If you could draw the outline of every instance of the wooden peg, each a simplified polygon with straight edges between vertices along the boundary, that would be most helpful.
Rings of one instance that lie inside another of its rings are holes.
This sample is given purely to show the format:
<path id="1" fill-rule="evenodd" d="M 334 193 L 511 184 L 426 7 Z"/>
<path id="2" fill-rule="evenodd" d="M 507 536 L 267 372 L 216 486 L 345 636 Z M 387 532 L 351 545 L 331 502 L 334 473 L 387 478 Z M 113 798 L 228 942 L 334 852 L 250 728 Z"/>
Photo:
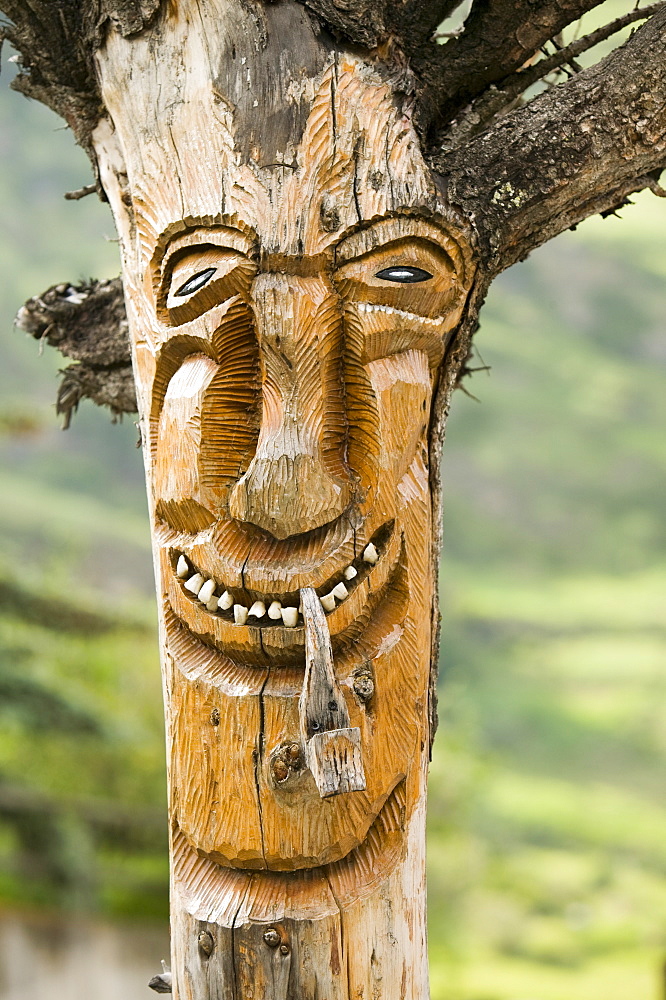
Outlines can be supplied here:
<path id="1" fill-rule="evenodd" d="M 346 703 L 335 677 L 329 629 L 321 604 L 314 588 L 303 588 L 300 592 L 305 629 L 305 651 L 306 661 L 304 682 L 299 702 L 300 731 L 305 749 L 305 759 L 322 798 L 347 792 L 365 790 L 366 784 L 360 746 L 360 729 L 351 726 Z"/>

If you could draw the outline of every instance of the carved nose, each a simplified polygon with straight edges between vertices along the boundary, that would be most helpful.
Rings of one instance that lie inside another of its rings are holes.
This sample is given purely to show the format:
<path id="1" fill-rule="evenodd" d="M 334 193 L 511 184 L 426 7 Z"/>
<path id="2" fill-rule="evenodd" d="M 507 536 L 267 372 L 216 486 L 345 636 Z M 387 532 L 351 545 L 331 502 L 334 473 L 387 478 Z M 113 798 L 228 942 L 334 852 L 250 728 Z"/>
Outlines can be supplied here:
<path id="1" fill-rule="evenodd" d="M 253 296 L 262 371 L 262 421 L 255 455 L 245 475 L 235 484 L 230 496 L 230 514 L 237 520 L 253 523 L 280 539 L 310 531 L 339 517 L 349 504 L 352 484 L 342 458 L 346 433 L 341 366 L 342 333 L 337 298 L 322 277 L 301 278 L 283 274 L 261 274 L 254 280 Z"/>

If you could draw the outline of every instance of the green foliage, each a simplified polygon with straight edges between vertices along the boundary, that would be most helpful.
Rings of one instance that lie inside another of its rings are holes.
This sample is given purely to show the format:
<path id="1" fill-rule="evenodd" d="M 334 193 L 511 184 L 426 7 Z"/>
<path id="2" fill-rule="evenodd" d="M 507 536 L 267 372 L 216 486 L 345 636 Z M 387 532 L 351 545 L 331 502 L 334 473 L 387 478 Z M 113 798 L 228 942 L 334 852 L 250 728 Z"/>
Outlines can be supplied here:
<path id="1" fill-rule="evenodd" d="M 665 753 L 664 687 L 666 552 L 663 495 L 665 466 L 664 206 L 648 194 L 620 220 L 593 220 L 539 252 L 498 281 L 485 310 L 476 346 L 493 373 L 476 375 L 468 387 L 481 402 L 457 394 L 444 457 L 446 507 L 442 594 L 444 619 L 440 727 L 430 785 L 430 938 L 434 1000 L 624 1000 L 655 996 L 666 926 L 666 809 L 659 793 Z M 3 91 L 0 95 L 0 194 L 4 239 L 0 242 L 1 404 L 0 417 L 0 698 L 0 901 L 96 908 L 108 913 L 165 916 L 167 888 L 162 715 L 143 477 L 132 423 L 117 426 L 85 404 L 66 435 L 57 430 L 51 410 L 59 360 L 11 331 L 12 315 L 24 299 L 52 283 L 89 274 L 111 276 L 116 268 L 110 216 L 93 198 L 66 204 L 59 195 L 90 180 L 85 159 L 50 114 Z"/>
<path id="2" fill-rule="evenodd" d="M 430 783 L 430 943 L 435 1000 L 624 1000 L 628 997 L 656 997 L 666 943 L 666 811 L 662 802 L 665 744 L 666 552 L 663 494 L 666 465 L 663 430 L 666 423 L 663 236 L 654 219 L 661 206 L 646 195 L 622 220 L 592 221 L 545 248 L 501 279 L 489 298 L 476 348 L 493 373 L 475 375 L 468 388 L 481 400 L 456 399 L 443 458 L 447 500 L 442 586 L 444 626 L 439 733 Z"/>

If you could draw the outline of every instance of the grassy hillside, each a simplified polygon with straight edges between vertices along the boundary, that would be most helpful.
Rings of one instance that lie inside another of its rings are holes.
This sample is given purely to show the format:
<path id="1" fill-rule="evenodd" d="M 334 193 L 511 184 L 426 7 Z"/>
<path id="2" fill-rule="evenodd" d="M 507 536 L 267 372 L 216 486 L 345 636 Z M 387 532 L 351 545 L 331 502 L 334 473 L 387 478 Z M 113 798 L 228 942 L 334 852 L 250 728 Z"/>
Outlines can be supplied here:
<path id="1" fill-rule="evenodd" d="M 165 915 L 167 888 L 163 732 L 149 545 L 141 463 L 132 421 L 112 427 L 107 416 L 84 404 L 69 432 L 59 430 L 53 410 L 56 373 L 63 360 L 12 329 L 13 314 L 24 299 L 55 282 L 89 275 L 110 276 L 117 272 L 117 250 L 109 210 L 94 198 L 66 203 L 62 194 L 89 181 L 88 161 L 54 115 L 8 91 L 4 66 L 0 99 L 0 214 L 2 221 L 0 245 L 0 631 L 0 902 L 94 908 L 113 913 Z"/>
<path id="2" fill-rule="evenodd" d="M 664 506 L 666 369 L 664 205 L 649 195 L 618 219 L 590 221 L 539 252 L 498 281 L 484 312 L 477 350 L 493 372 L 477 374 L 468 387 L 480 402 L 458 393 L 445 450 L 446 507 L 442 591 L 444 618 L 440 727 L 431 779 L 429 848 L 433 1000 L 657 1000 L 658 969 L 666 951 L 666 806 L 663 801 L 666 553 Z M 6 77 L 0 92 L 0 217 L 0 353 L 0 900 L 95 908 L 118 914 L 161 915 L 166 911 L 163 749 L 147 526 L 135 429 L 84 406 L 67 434 L 57 430 L 51 406 L 59 359 L 11 330 L 11 317 L 23 299 L 56 281 L 116 272 L 116 249 L 108 211 L 92 199 L 66 204 L 61 193 L 88 181 L 86 160 L 51 114 L 6 91 Z"/>
<path id="3" fill-rule="evenodd" d="M 454 408 L 443 462 L 448 495 L 442 589 L 445 622 L 441 680 L 442 718 L 432 775 L 430 806 L 430 896 L 433 997 L 449 1000 L 617 1000 L 660 997 L 661 965 L 666 955 L 666 811 L 663 797 L 666 718 L 666 523 L 663 498 L 666 479 L 666 348 L 663 207 L 645 196 L 619 220 L 593 220 L 535 254 L 497 282 L 486 308 L 476 347 L 492 374 L 478 374 L 469 387 L 481 402 L 460 396 Z"/>

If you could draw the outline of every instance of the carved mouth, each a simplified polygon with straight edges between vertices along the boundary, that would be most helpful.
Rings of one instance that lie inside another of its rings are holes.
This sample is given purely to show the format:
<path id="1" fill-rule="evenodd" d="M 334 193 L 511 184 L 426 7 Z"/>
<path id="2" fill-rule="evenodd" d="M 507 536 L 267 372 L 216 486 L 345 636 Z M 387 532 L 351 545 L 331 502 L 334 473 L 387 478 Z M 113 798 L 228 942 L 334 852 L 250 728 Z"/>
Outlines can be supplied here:
<path id="1" fill-rule="evenodd" d="M 247 593 L 237 588 L 227 588 L 223 582 L 203 574 L 180 550 L 172 549 L 167 553 L 171 572 L 168 589 L 168 599 L 175 615 L 187 629 L 204 641 L 233 656 L 249 662 L 266 662 L 266 658 L 299 650 L 298 658 L 302 657 L 304 642 L 303 618 L 299 606 L 299 590 L 264 598 L 254 591 L 250 602 Z M 315 588 L 327 617 L 331 637 L 340 639 L 356 622 L 361 627 L 366 624 L 381 593 L 392 578 L 399 559 L 402 541 L 390 521 L 373 534 L 357 557 Z"/>
<path id="2" fill-rule="evenodd" d="M 203 574 L 179 550 L 172 550 L 170 556 L 173 572 L 180 582 L 182 593 L 200 609 L 204 608 L 208 613 L 237 625 L 255 625 L 261 628 L 281 626 L 289 628 L 295 628 L 303 625 L 303 617 L 299 602 L 299 591 L 283 594 L 279 600 L 260 597 L 249 606 L 245 597 L 234 590 Z M 393 527 L 392 523 L 379 529 L 364 548 L 362 554 L 316 589 L 324 611 L 328 615 L 347 599 L 350 595 L 371 573 L 387 550 Z"/>

